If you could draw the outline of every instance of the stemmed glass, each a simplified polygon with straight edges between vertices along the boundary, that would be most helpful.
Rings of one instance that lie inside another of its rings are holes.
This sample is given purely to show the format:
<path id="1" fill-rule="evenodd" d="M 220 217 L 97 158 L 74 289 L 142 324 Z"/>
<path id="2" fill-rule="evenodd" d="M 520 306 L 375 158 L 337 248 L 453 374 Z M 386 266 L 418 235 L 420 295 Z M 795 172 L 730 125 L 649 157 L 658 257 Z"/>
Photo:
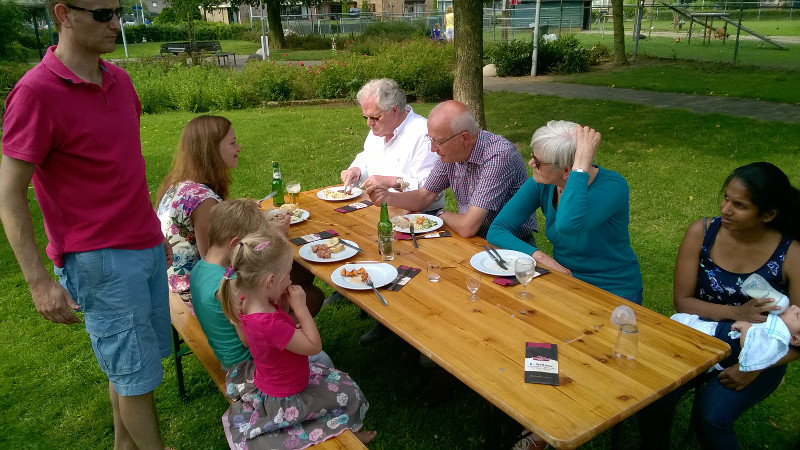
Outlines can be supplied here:
<path id="1" fill-rule="evenodd" d="M 290 181 L 287 185 L 286 187 L 287 191 L 291 196 L 291 203 L 295 205 L 295 200 L 294 195 L 299 193 L 301 190 L 301 186 L 299 181 Z"/>
<path id="2" fill-rule="evenodd" d="M 523 287 L 523 291 L 516 295 L 517 298 L 523 300 L 528 300 L 534 296 L 526 291 L 526 287 L 533 277 L 535 273 L 536 262 L 530 258 L 520 258 L 515 261 L 515 274 L 517 279 Z"/>
<path id="3" fill-rule="evenodd" d="M 471 294 L 468 296 L 468 300 L 473 302 L 479 300 L 479 297 L 476 293 L 480 287 L 481 281 L 481 277 L 479 272 L 473 271 L 468 274 L 466 280 L 466 284 L 467 288 Z"/>

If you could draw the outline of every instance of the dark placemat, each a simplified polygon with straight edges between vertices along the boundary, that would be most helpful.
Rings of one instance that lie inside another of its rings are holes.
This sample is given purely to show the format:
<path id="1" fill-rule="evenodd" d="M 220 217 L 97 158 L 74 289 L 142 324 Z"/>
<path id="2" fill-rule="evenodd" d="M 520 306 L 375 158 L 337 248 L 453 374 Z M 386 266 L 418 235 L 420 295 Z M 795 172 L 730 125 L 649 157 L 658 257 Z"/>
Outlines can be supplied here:
<path id="1" fill-rule="evenodd" d="M 447 230 L 442 230 L 426 233 L 417 233 L 416 235 L 417 239 L 426 239 L 442 237 L 449 237 L 453 235 Z M 407 233 L 396 232 L 394 237 L 398 240 L 411 240 L 411 235 Z"/>
<path id="2" fill-rule="evenodd" d="M 373 205 L 372 201 L 366 200 L 354 203 L 341 207 L 335 209 L 335 211 L 342 213 L 347 213 Z"/>
<path id="3" fill-rule="evenodd" d="M 515 286 L 519 283 L 515 276 L 506 277 L 502 276 L 496 278 L 491 281 L 502 286 Z M 533 277 L 535 278 L 550 272 L 550 270 L 542 267 L 537 267 L 536 270 L 537 274 Z"/>
<path id="4" fill-rule="evenodd" d="M 303 245 L 317 240 L 330 238 L 339 235 L 336 231 L 332 229 L 327 230 L 316 233 L 302 236 L 295 238 L 289 240 L 296 245 Z"/>
<path id="5" fill-rule="evenodd" d="M 404 265 L 398 266 L 398 276 L 388 285 L 387 289 L 394 291 L 398 291 L 407 284 L 409 280 L 421 272 L 421 268 L 414 268 Z"/>

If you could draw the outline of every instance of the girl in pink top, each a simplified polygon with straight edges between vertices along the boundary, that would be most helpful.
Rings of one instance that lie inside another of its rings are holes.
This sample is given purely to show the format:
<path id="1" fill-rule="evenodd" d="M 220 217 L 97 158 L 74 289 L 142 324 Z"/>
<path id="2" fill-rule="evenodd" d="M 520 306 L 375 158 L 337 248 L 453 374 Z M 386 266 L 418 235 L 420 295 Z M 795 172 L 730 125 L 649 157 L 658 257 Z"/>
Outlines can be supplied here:
<path id="1" fill-rule="evenodd" d="M 291 284 L 292 250 L 285 236 L 270 229 L 246 236 L 233 249 L 231 263 L 220 285 L 220 294 L 223 311 L 239 330 L 242 342 L 248 345 L 254 361 L 254 372 L 242 374 L 233 369 L 227 376 L 227 395 L 234 401 L 222 419 L 230 448 L 265 449 L 302 449 L 338 435 L 347 429 L 359 430 L 369 405 L 361 390 L 347 374 L 318 364 L 308 364 L 308 356 L 318 354 L 322 348 L 318 329 L 306 305 L 305 294 L 301 287 Z M 377 433 L 364 431 L 355 433 L 365 444 L 373 439 Z M 292 310 L 297 322 L 287 313 L 287 309 Z"/>

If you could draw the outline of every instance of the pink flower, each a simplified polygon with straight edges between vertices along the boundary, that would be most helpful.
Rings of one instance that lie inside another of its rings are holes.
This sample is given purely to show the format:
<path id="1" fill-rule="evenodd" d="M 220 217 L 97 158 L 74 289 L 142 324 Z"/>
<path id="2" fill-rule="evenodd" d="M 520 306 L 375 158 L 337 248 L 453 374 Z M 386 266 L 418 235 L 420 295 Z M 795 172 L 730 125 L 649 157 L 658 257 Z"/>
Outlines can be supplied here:
<path id="1" fill-rule="evenodd" d="M 323 435 L 323 431 L 321 429 L 317 428 L 312 431 L 308 436 L 310 441 L 317 441 Z"/>
<path id="2" fill-rule="evenodd" d="M 299 413 L 296 407 L 293 406 L 288 408 L 284 411 L 284 418 L 287 422 L 291 422 L 299 416 Z"/>
<path id="3" fill-rule="evenodd" d="M 299 67 L 300 66 L 304 66 L 304 63 L 302 62 L 298 62 Z"/>

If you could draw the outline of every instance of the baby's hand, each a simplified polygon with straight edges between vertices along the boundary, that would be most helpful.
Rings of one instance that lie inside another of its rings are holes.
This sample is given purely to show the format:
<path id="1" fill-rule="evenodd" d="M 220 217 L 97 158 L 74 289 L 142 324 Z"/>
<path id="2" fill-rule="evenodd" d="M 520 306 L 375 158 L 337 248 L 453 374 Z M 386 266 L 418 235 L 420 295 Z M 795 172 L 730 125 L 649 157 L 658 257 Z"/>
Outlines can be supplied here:
<path id="1" fill-rule="evenodd" d="M 743 344 L 745 336 L 746 336 L 747 332 L 752 325 L 751 323 L 744 321 L 735 321 L 731 326 L 731 330 L 732 330 L 729 334 L 733 339 L 740 338 Z"/>

